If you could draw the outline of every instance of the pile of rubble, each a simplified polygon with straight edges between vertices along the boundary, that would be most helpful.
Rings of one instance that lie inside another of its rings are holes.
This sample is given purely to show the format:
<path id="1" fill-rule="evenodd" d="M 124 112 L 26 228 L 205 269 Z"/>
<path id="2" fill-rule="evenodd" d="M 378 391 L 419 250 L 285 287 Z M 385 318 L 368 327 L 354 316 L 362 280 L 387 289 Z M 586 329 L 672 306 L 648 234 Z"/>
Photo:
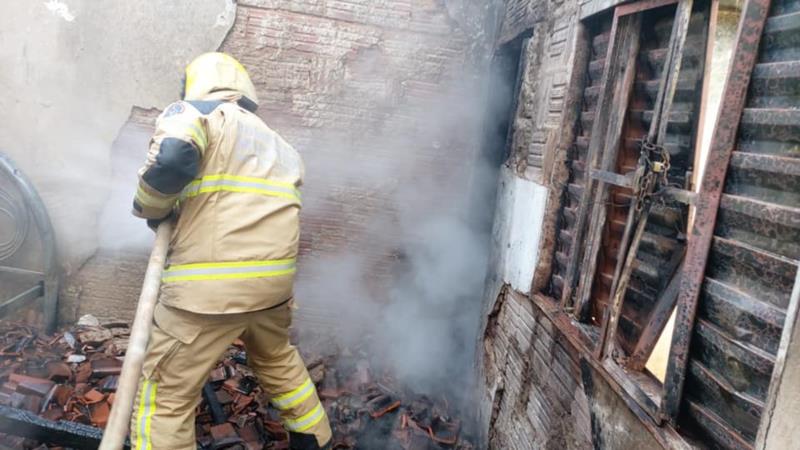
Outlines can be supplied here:
<path id="1" fill-rule="evenodd" d="M 129 332 L 127 323 L 101 323 L 89 315 L 71 329 L 52 336 L 39 335 L 35 329 L 23 325 L 0 322 L 0 405 L 28 411 L 52 422 L 66 421 L 104 428 L 113 402 Z M 401 450 L 450 449 L 472 450 L 473 446 L 463 435 L 459 421 L 449 415 L 447 402 L 442 398 L 438 403 L 427 397 L 415 395 L 404 390 L 387 374 L 380 374 L 372 368 L 363 353 L 354 353 L 329 346 L 327 351 L 304 355 L 312 379 L 316 385 L 331 422 L 334 433 L 333 449 L 394 449 Z M 210 376 L 203 390 L 203 399 L 197 411 L 196 433 L 199 449 L 288 449 L 288 435 L 281 426 L 276 409 L 272 408 L 246 363 L 246 351 L 238 340 L 228 350 Z M 14 448 L 47 448 L 29 439 L 0 435 L 0 441 Z"/>
<path id="2" fill-rule="evenodd" d="M 110 323 L 102 327 L 94 318 L 86 317 L 74 331 L 66 331 L 54 337 L 41 335 L 32 327 L 5 323 L 0 330 L 0 386 L 0 405 L 23 409 L 38 414 L 47 419 L 55 421 L 63 420 L 101 427 L 106 425 L 122 365 L 122 359 L 127 343 L 128 330 L 127 325 Z"/>

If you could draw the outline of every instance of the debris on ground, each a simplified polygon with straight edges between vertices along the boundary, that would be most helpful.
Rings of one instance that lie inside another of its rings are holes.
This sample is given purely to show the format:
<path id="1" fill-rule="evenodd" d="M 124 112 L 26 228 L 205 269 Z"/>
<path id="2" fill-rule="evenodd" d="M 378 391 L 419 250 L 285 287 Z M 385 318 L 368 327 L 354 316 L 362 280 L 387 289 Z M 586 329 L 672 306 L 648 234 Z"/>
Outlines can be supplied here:
<path id="1" fill-rule="evenodd" d="M 26 410 L 52 421 L 69 421 L 104 428 L 107 422 L 117 386 L 129 335 L 128 324 L 120 322 L 104 323 L 91 316 L 84 316 L 74 327 L 52 336 L 41 335 L 34 327 L 0 321 L 0 405 Z M 332 449 L 385 449 L 408 450 L 447 449 L 471 450 L 473 446 L 461 428 L 461 422 L 452 416 L 446 401 L 413 394 L 397 384 L 390 375 L 372 369 L 366 354 L 337 349 L 328 345 L 327 350 L 305 356 L 309 373 L 316 386 L 333 428 Z M 199 449 L 288 449 L 288 435 L 281 425 L 277 411 L 271 407 L 247 362 L 246 351 L 241 341 L 236 340 L 210 374 L 203 392 L 203 400 L 197 410 L 196 433 Z M 0 435 L 0 442 L 14 442 L 14 448 L 46 448 L 38 442 Z"/>

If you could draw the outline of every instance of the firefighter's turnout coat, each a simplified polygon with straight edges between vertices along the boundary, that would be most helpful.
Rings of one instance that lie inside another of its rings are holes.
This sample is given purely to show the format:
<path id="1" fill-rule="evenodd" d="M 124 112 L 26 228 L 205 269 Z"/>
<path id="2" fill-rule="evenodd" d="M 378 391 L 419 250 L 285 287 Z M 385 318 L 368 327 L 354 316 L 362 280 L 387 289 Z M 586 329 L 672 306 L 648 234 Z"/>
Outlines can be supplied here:
<path id="1" fill-rule="evenodd" d="M 215 94 L 229 101 L 213 100 L 174 103 L 160 116 L 145 165 L 140 172 L 140 181 L 134 204 L 134 214 L 151 219 L 166 217 L 175 207 L 178 213 L 170 245 L 169 262 L 162 281 L 161 304 L 202 314 L 247 312 L 265 309 L 291 298 L 299 238 L 300 187 L 303 176 L 303 163 L 298 153 L 254 114 L 235 101 L 237 94 L 230 92 Z"/>

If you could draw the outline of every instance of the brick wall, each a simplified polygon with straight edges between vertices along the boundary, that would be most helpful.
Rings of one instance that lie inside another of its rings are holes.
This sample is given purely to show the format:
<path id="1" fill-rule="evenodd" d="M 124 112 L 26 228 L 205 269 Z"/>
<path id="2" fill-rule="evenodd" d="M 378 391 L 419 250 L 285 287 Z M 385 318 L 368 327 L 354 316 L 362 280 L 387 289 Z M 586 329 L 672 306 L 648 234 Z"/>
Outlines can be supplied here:
<path id="1" fill-rule="evenodd" d="M 527 297 L 510 290 L 501 295 L 490 318 L 484 342 L 484 361 L 487 384 L 492 391 L 493 403 L 490 421 L 489 442 L 491 448 L 514 449 L 592 449 L 588 402 L 581 383 L 581 375 L 577 353 L 557 338 L 558 331 L 550 320 Z"/>
<path id="2" fill-rule="evenodd" d="M 363 300 L 382 300 L 403 244 L 415 232 L 414 227 L 466 191 L 478 140 L 475 90 L 470 90 L 474 72 L 468 67 L 474 38 L 454 20 L 444 2 L 420 0 L 278 1 L 241 0 L 236 22 L 222 49 L 240 58 L 250 71 L 261 96 L 260 115 L 299 149 L 307 165 L 298 291 L 301 303 L 306 302 L 298 317 L 321 325 L 337 323 L 338 314 Z M 340 285 L 337 278 L 365 288 Z"/>
<path id="3" fill-rule="evenodd" d="M 323 288 L 332 276 L 366 286 L 356 294 L 380 301 L 396 261 L 402 258 L 401 243 L 413 238 L 415 225 L 461 199 L 469 191 L 473 163 L 478 147 L 480 107 L 474 55 L 488 37 L 462 24 L 463 11 L 471 2 L 445 2 L 430 0 L 298 0 L 294 1 L 240 0 L 235 23 L 220 49 L 238 57 L 250 71 L 260 97 L 259 115 L 299 150 L 307 164 L 301 239 L 301 266 L 297 290 L 306 302 L 303 316 L 329 323 L 337 320 L 325 306 L 331 293 Z M 61 320 L 73 320 L 79 312 L 118 313 L 126 317 L 130 309 L 107 306 L 133 302 L 133 291 L 106 292 L 91 281 L 108 273 L 97 266 L 98 257 L 107 265 L 124 265 L 136 258 L 142 265 L 142 245 L 134 253 L 112 253 L 123 258 L 117 263 L 102 246 L 99 253 L 65 284 Z M 138 134 L 119 147 L 114 159 L 144 157 L 144 143 Z M 347 289 L 340 296 L 357 295 Z"/>

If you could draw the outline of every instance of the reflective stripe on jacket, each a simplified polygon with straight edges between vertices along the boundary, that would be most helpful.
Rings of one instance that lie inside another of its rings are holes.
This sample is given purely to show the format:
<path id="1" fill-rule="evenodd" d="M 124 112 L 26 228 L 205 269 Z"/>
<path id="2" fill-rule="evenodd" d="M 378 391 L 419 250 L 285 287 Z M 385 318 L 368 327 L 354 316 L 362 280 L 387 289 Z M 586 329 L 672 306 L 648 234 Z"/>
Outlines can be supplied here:
<path id="1" fill-rule="evenodd" d="M 154 219 L 165 217 L 173 210 L 177 212 L 177 220 L 171 241 L 168 264 L 162 277 L 161 302 L 169 306 L 197 313 L 210 314 L 247 312 L 271 307 L 291 298 L 299 238 L 300 187 L 304 171 L 302 160 L 296 151 L 254 114 L 238 104 L 235 93 L 214 93 L 206 102 L 179 102 L 169 107 L 159 118 L 146 163 L 140 172 L 140 182 L 134 202 L 134 215 Z"/>

